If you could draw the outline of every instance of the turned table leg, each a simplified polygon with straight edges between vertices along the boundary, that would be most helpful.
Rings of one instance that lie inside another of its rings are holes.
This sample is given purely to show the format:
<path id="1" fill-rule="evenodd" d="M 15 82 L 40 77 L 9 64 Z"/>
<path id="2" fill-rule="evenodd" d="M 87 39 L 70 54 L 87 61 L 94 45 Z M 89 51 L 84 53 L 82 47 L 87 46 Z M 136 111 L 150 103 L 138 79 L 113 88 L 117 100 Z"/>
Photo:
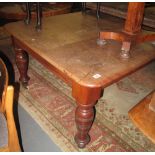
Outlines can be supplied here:
<path id="1" fill-rule="evenodd" d="M 19 70 L 20 76 L 19 80 L 21 81 L 23 85 L 27 85 L 30 78 L 29 77 L 27 74 L 28 68 L 28 56 L 27 52 L 26 52 L 23 50 L 18 48 L 17 50 L 17 48 L 15 49 L 16 53 L 16 62 L 18 70 Z"/>
<path id="2" fill-rule="evenodd" d="M 89 143 L 90 139 L 89 132 L 93 123 L 95 114 L 94 116 L 95 105 L 97 101 L 101 96 L 102 90 L 101 88 L 94 88 L 84 87 L 76 83 L 74 85 L 73 83 L 72 94 L 74 98 L 75 98 L 77 102 L 77 106 L 75 114 L 75 120 L 77 128 L 77 132 L 75 136 L 75 140 L 79 148 L 83 148 Z"/>
<path id="3" fill-rule="evenodd" d="M 28 63 L 29 59 L 28 61 L 28 56 L 27 52 L 26 52 L 22 49 L 14 45 L 15 55 L 16 62 L 18 70 L 19 70 L 20 76 L 19 80 L 21 81 L 24 86 L 27 86 L 29 79 L 30 79 L 28 75 L 27 76 L 28 67 Z"/>

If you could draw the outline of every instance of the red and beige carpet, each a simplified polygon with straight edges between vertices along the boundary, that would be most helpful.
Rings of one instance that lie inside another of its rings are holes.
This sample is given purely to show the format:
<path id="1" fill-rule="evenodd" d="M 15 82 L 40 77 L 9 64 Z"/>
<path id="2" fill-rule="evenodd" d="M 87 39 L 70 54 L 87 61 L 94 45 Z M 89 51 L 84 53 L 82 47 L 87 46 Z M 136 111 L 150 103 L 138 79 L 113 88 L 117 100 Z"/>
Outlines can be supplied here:
<path id="1" fill-rule="evenodd" d="M 28 73 L 31 78 L 30 80 L 28 90 L 20 87 L 20 91 L 18 103 L 26 110 L 41 127 L 54 142 L 64 151 L 88 151 L 92 152 L 115 151 L 155 151 L 155 145 L 136 128 L 131 121 L 128 116 L 128 111 L 144 97 L 153 90 L 155 89 L 155 62 L 151 63 L 144 68 L 123 79 L 116 83 L 105 89 L 103 97 L 99 100 L 96 106 L 96 118 L 92 128 L 90 134 L 92 138 L 90 144 L 84 149 L 78 149 L 74 141 L 74 135 L 76 132 L 76 128 L 74 119 L 74 115 L 76 106 L 75 100 L 71 97 L 71 88 L 66 85 L 65 83 L 50 72 L 43 66 L 38 62 L 31 57 L 30 58 L 29 71 Z M 2 39 L 0 42 L 0 50 L 4 52 L 10 59 L 14 64 L 14 57 L 13 50 L 10 43 L 10 39 L 5 36 L 3 32 L 0 33 Z M 14 65 L 16 80 L 17 82 L 19 75 L 16 66 Z"/>

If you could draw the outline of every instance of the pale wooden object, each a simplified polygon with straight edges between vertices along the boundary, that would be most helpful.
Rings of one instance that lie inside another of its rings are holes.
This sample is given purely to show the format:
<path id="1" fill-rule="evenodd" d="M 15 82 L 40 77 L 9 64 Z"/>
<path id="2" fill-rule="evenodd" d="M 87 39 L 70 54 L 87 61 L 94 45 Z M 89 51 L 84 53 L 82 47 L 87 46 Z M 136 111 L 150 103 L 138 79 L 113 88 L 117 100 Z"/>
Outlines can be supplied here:
<path id="1" fill-rule="evenodd" d="M 133 122 L 144 134 L 145 135 L 153 142 L 155 143 L 155 112 L 153 111 L 149 108 L 150 104 L 155 104 L 155 102 L 153 103 L 154 99 L 154 97 L 152 101 L 153 94 L 153 93 L 149 95 L 145 98 L 139 103 L 129 111 L 129 116 Z"/>
<path id="2" fill-rule="evenodd" d="M 149 109 L 153 111 L 154 113 L 155 111 L 155 92 L 154 92 L 151 99 L 149 106 Z"/>
<path id="3" fill-rule="evenodd" d="M 18 137 L 14 120 L 13 111 L 13 102 L 14 90 L 13 86 L 8 86 L 8 75 L 7 70 L 5 66 L 5 65 L 1 59 L 0 59 L 1 71 L 1 76 L 4 76 L 4 79 L 2 78 L 4 81 L 0 81 L 4 83 L 4 88 L 2 92 L 3 92 L 0 107 L 0 111 L 4 113 L 4 115 L 6 118 L 8 130 L 8 146 L 1 148 L 0 147 L 0 152 L 15 152 L 20 151 L 20 147 Z"/>

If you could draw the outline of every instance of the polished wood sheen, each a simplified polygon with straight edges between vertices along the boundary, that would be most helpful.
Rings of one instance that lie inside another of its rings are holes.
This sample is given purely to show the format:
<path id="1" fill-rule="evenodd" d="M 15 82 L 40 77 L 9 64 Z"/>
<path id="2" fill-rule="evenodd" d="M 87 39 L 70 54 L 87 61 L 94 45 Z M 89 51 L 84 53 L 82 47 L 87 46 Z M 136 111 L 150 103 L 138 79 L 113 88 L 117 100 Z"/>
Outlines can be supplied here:
<path id="1" fill-rule="evenodd" d="M 155 111 L 155 91 L 152 95 L 151 101 L 150 101 L 149 105 L 149 109 L 153 111 L 154 113 Z"/>
<path id="2" fill-rule="evenodd" d="M 27 68 L 28 64 L 28 57 L 24 56 L 26 52 L 31 55 L 51 71 L 60 77 L 72 87 L 72 94 L 77 103 L 77 107 L 75 115 L 75 119 L 77 127 L 77 132 L 75 139 L 79 147 L 82 148 L 90 141 L 89 133 L 94 119 L 94 111 L 95 105 L 102 94 L 104 88 L 142 67 L 151 61 L 155 59 L 154 46 L 150 43 L 140 44 L 131 50 L 132 56 L 130 60 L 121 60 L 120 53 L 121 44 L 118 42 L 110 41 L 105 45 L 97 45 L 98 34 L 100 31 L 108 28 L 115 29 L 121 29 L 123 24 L 120 22 L 115 22 L 109 18 L 104 18 L 99 22 L 96 17 L 85 14 L 77 13 L 63 15 L 50 17 L 43 19 L 43 29 L 39 32 L 34 29 L 35 21 L 28 25 L 26 25 L 22 22 L 10 23 L 5 26 L 6 30 L 12 35 L 12 39 L 15 49 L 17 65 L 20 73 L 20 80 L 24 82 L 28 82 Z"/>
<path id="3" fill-rule="evenodd" d="M 27 85 L 29 79 L 30 79 L 28 75 L 27 76 L 28 64 L 28 56 L 27 52 L 26 52 L 22 49 L 17 46 L 16 45 L 14 42 L 12 42 L 14 46 L 15 55 L 16 59 L 15 58 L 17 66 L 17 67 L 20 73 L 20 77 L 19 79 L 22 83 L 24 85 L 26 84 Z"/>
<path id="4" fill-rule="evenodd" d="M 134 107 L 129 111 L 129 115 L 134 124 L 146 135 L 149 139 L 155 143 L 155 113 L 154 109 L 155 105 L 155 93 L 152 93 L 150 94 Z M 152 106 L 154 107 L 149 107 Z M 150 105 L 151 104 L 153 105 Z"/>

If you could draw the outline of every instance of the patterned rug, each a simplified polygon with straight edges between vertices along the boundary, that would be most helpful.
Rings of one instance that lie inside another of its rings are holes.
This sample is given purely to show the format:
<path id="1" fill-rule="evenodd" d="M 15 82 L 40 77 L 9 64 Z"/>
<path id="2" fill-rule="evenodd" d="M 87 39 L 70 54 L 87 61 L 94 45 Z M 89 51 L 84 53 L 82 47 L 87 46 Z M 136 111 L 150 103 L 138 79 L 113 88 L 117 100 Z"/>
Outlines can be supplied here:
<path id="1" fill-rule="evenodd" d="M 66 85 L 63 81 L 58 78 L 38 62 L 31 57 L 30 58 L 29 71 L 28 73 L 31 78 L 30 80 L 28 89 L 20 88 L 20 92 L 18 102 L 34 119 L 40 126 L 57 145 L 64 151 L 85 151 L 96 152 L 111 151 L 115 152 L 134 151 L 155 151 L 155 145 L 148 139 L 135 127 L 131 121 L 128 116 L 128 111 L 136 104 L 145 96 L 155 89 L 155 85 L 154 81 L 155 77 L 155 62 L 151 63 L 144 68 L 129 76 L 110 86 L 105 89 L 103 97 L 99 100 L 96 106 L 96 118 L 94 123 L 90 132 L 91 138 L 92 136 L 91 142 L 87 145 L 85 149 L 78 149 L 74 141 L 74 135 L 76 131 L 74 116 L 76 105 L 75 101 L 71 95 L 71 88 Z M 14 64 L 14 60 L 14 56 L 12 47 L 10 43 L 10 38 L 6 37 L 1 44 L 0 40 L 0 50 L 4 52 Z M 19 75 L 16 66 L 14 65 L 15 75 L 16 82 L 18 81 Z"/>

